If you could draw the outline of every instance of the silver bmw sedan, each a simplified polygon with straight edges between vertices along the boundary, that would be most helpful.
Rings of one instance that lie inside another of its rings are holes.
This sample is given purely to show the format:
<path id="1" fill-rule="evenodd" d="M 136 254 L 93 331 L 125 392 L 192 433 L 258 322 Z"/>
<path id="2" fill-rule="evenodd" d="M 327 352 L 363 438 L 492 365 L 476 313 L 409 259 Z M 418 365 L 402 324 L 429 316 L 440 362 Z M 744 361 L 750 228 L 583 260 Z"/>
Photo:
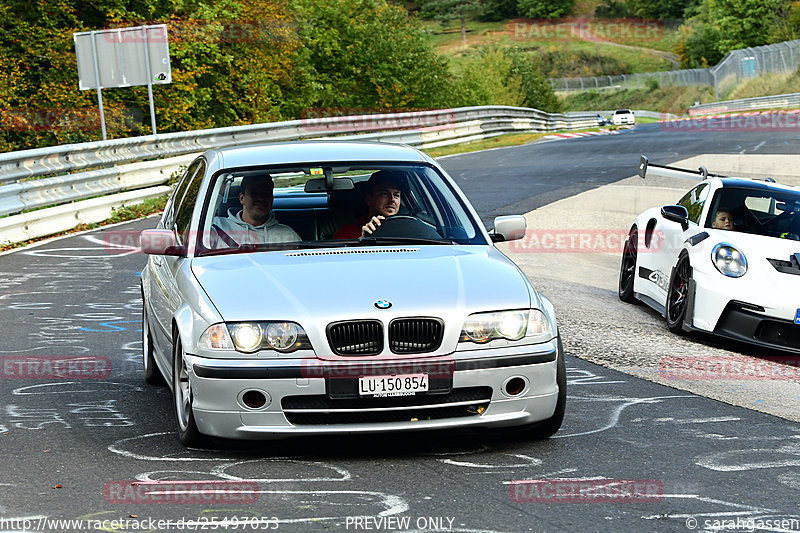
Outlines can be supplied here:
<path id="1" fill-rule="evenodd" d="M 185 446 L 202 444 L 206 438 L 273 439 L 298 435 L 372 433 L 468 427 L 505 428 L 527 438 L 547 438 L 562 424 L 566 398 L 565 364 L 553 306 L 493 243 L 524 237 L 526 220 L 520 215 L 499 216 L 488 233 L 465 196 L 436 161 L 412 147 L 378 142 L 306 141 L 209 150 L 190 164 L 175 188 L 157 228 L 141 232 L 140 247 L 149 257 L 142 274 L 144 379 L 151 384 L 165 382 L 172 389 L 179 438 Z"/>

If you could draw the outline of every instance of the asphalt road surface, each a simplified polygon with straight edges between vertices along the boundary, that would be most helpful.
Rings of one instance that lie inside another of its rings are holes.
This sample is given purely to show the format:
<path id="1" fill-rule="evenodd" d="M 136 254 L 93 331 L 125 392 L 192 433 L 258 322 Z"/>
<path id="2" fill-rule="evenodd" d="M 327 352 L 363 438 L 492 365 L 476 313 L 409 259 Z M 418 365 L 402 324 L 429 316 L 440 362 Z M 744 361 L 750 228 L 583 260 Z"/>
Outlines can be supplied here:
<path id="1" fill-rule="evenodd" d="M 536 285 L 556 301 L 568 358 L 568 400 L 565 424 L 553 439 L 529 443 L 500 432 L 459 431 L 368 437 L 307 438 L 273 442 L 224 442 L 218 449 L 186 450 L 176 440 L 169 389 L 145 385 L 141 377 L 139 276 L 145 257 L 124 247 L 109 246 L 109 232 L 136 231 L 156 224 L 153 218 L 0 256 L 0 317 L 4 376 L 0 381 L 0 447 L 3 467 L 0 482 L 0 531 L 186 531 L 579 531 L 800 530 L 800 425 L 622 374 L 574 357 L 597 349 L 625 351 L 625 343 L 608 343 L 604 332 L 624 340 L 630 320 L 613 318 L 640 311 L 584 287 L 551 280 Z M 498 214 L 523 212 L 577 192 L 631 176 L 642 152 L 661 164 L 701 153 L 795 153 L 800 144 L 795 133 L 733 132 L 714 134 L 667 130 L 657 125 L 645 125 L 621 134 L 542 143 L 443 159 L 486 221 Z M 94 379 L 44 379 L 14 374 L 13 362 L 22 357 L 88 356 L 99 365 Z M 147 481 L 176 481 L 175 490 L 146 496 Z M 205 486 L 203 500 L 181 490 Z M 672 339 L 663 327 L 664 346 Z M 62 518 L 84 522 L 57 523 Z"/>

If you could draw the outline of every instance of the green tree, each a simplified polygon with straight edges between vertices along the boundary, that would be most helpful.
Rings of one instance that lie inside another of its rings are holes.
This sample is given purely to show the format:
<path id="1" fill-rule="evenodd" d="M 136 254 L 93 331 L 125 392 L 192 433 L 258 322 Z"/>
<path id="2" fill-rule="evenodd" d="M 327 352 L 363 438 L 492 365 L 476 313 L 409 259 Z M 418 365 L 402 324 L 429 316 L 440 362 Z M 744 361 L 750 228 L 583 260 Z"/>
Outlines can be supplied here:
<path id="1" fill-rule="evenodd" d="M 705 0 L 708 5 L 709 23 L 713 23 L 719 32 L 718 50 L 724 54 L 730 50 L 767 44 L 770 31 L 775 19 L 776 14 L 781 6 L 781 0 Z"/>
<path id="2" fill-rule="evenodd" d="M 549 81 L 542 71 L 536 59 L 529 54 L 513 50 L 511 54 L 512 62 L 511 75 L 519 77 L 522 95 L 521 105 L 549 112 L 563 112 L 563 103 L 555 94 Z"/>
<path id="3" fill-rule="evenodd" d="M 681 38 L 675 48 L 685 68 L 704 67 L 715 64 L 731 50 L 761 45 L 769 43 L 775 27 L 775 23 L 783 5 L 783 0 L 705 0 L 693 10 L 696 14 L 686 21 L 681 28 Z"/>
<path id="4" fill-rule="evenodd" d="M 575 4 L 575 0 L 518 0 L 518 14 L 525 17 L 543 19 L 554 19 L 567 16 Z"/>
<path id="5" fill-rule="evenodd" d="M 517 0 L 483 0 L 483 7 L 478 16 L 479 20 L 486 21 L 501 21 L 516 17 L 518 15 L 517 4 Z"/>
<path id="6" fill-rule="evenodd" d="M 229 0 L 213 3 L 172 0 L 111 0 L 89 4 L 75 0 L 7 0 L 0 10 L 0 70 L 10 73 L 0 85 L 0 99 L 7 115 L 24 118 L 47 116 L 45 122 L 22 127 L 19 121 L 2 130 L 2 149 L 10 149 L 95 140 L 100 136 L 99 121 L 87 119 L 98 115 L 95 91 L 79 91 L 72 33 L 81 31 L 155 23 L 168 23 L 173 84 L 153 86 L 159 132 L 168 132 L 275 120 L 280 118 L 281 89 L 292 76 L 298 41 L 293 35 L 284 0 Z M 110 137 L 149 133 L 147 90 L 143 87 L 104 89 L 103 96 L 107 117 L 125 119 L 109 122 Z M 265 35 L 245 33 L 256 26 L 269 28 Z M 130 117 L 140 117 L 132 124 Z"/>
<path id="7" fill-rule="evenodd" d="M 522 79 L 513 69 L 513 61 L 500 48 L 484 48 L 478 53 L 467 58 L 455 72 L 454 84 L 449 105 L 453 107 L 488 105 L 500 105 L 519 106 L 523 104 Z"/>
<path id="8" fill-rule="evenodd" d="M 327 0 L 319 4 L 316 0 L 294 0 L 293 5 L 298 35 L 303 45 L 300 51 L 302 68 L 295 79 L 296 97 L 292 103 L 292 113 L 301 113 L 304 107 L 363 109 L 433 108 L 440 105 L 447 93 L 449 73 L 446 61 L 436 55 L 425 39 L 420 28 L 404 9 L 381 0 Z"/>
<path id="9" fill-rule="evenodd" d="M 444 26 L 455 20 L 459 21 L 461 30 L 462 42 L 466 44 L 466 20 L 479 17 L 483 12 L 482 0 L 422 0 L 421 5 L 421 13 L 423 17 L 436 19 Z"/>
<path id="10" fill-rule="evenodd" d="M 633 17 L 645 19 L 655 19 L 665 21 L 682 20 L 686 17 L 687 10 L 691 11 L 700 4 L 700 0 L 663 0 L 656 2 L 649 0 L 603 0 L 596 10 L 595 15 L 601 17 Z"/>

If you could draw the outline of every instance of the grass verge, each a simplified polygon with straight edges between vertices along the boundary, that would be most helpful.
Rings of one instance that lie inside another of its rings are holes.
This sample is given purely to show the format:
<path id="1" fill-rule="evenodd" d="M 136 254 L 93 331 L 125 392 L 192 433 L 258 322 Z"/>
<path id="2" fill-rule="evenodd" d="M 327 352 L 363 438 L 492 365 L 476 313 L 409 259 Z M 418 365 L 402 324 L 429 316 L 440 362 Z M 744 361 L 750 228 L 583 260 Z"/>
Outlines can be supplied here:
<path id="1" fill-rule="evenodd" d="M 714 92 L 713 87 L 699 86 L 689 86 L 687 87 L 667 87 L 652 89 L 630 89 L 611 92 L 590 92 L 574 93 L 562 98 L 567 111 L 577 111 L 589 109 L 602 109 L 609 110 L 623 108 L 652 110 L 658 112 L 683 115 L 695 101 L 704 102 L 714 102 Z"/>

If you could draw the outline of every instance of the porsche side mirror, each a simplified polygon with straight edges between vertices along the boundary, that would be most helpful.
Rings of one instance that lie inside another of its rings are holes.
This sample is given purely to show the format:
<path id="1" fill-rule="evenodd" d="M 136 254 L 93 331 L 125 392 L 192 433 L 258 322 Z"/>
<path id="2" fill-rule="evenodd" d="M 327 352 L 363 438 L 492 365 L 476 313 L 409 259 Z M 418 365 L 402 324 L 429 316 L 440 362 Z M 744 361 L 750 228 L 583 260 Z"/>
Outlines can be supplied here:
<path id="1" fill-rule="evenodd" d="M 667 205 L 661 207 L 661 215 L 667 220 L 681 224 L 683 230 L 687 230 L 689 217 L 687 209 L 685 207 L 678 205 Z"/>

